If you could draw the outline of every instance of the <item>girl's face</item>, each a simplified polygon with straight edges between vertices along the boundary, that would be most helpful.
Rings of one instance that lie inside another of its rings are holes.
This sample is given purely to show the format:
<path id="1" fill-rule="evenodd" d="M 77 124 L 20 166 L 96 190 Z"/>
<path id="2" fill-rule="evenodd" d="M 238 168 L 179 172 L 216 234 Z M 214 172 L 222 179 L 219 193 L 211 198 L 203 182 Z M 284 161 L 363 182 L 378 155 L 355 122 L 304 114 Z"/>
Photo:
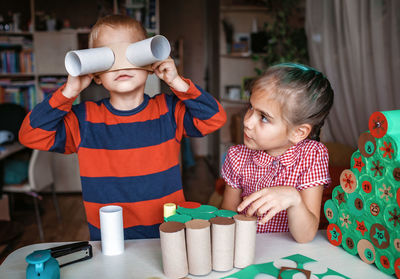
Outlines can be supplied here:
<path id="1" fill-rule="evenodd" d="M 290 140 L 290 130 L 287 124 L 282 118 L 280 104 L 276 101 L 270 98 L 268 93 L 264 91 L 254 91 L 250 98 L 250 106 L 244 117 L 244 144 L 249 148 L 255 150 L 263 150 L 272 156 L 277 156 L 281 155 L 294 144 Z"/>
<path id="2" fill-rule="evenodd" d="M 95 78 L 95 82 L 104 86 L 110 93 L 119 94 L 129 93 L 137 91 L 144 91 L 145 82 L 147 81 L 148 71 L 141 69 L 123 69 L 103 73 L 96 77 Z M 99 36 L 94 43 L 94 47 L 99 47 L 121 43 L 132 43 L 137 41 L 130 30 L 124 27 L 112 28 L 104 25 L 99 32 Z"/>

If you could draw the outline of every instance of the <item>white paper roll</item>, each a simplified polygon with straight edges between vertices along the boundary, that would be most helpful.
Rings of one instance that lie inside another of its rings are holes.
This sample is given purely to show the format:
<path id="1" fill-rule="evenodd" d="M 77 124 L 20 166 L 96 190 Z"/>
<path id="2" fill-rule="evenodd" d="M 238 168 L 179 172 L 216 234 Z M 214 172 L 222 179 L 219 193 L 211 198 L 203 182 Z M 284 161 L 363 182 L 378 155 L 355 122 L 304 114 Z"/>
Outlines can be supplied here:
<path id="1" fill-rule="evenodd" d="M 257 226 L 257 217 L 248 217 L 244 215 L 234 215 L 235 225 L 235 246 L 234 267 L 239 268 L 243 268 L 250 265 L 254 263 L 255 253 L 255 246 Z"/>
<path id="2" fill-rule="evenodd" d="M 101 47 L 99 48 L 94 48 L 79 50 L 70 51 L 66 54 L 65 59 L 65 66 L 68 73 L 72 76 L 79 76 L 94 73 L 105 71 L 111 68 L 114 63 L 114 54 L 112 50 L 108 47 Z"/>
<path id="3" fill-rule="evenodd" d="M 188 268 L 186 248 L 185 235 L 185 225 L 182 223 L 172 221 L 161 224 L 159 229 L 160 231 L 160 237 L 162 257 L 163 269 L 166 276 L 170 278 L 180 278 L 185 277 L 188 273 Z"/>
<path id="4" fill-rule="evenodd" d="M 220 271 L 227 271 L 233 268 L 234 253 L 235 231 L 235 222 L 232 218 L 224 217 L 214 217 L 210 221 L 212 225 L 211 229 L 212 235 L 212 262 L 213 270 Z"/>
<path id="5" fill-rule="evenodd" d="M 189 273 L 195 275 L 206 275 L 211 272 L 212 268 L 211 253 L 211 244 L 210 225 L 209 221 L 205 220 L 198 219 L 194 219 L 185 223 L 186 227 L 186 233 L 187 251 L 188 257 Z"/>
<path id="6" fill-rule="evenodd" d="M 102 253 L 105 255 L 116 255 L 124 253 L 124 241 L 123 222 L 122 207 L 113 205 L 101 207 L 99 211 L 100 213 L 100 221 Z"/>
<path id="7" fill-rule="evenodd" d="M 155 62 L 165 60 L 170 54 L 171 48 L 168 40 L 164 36 L 160 35 L 155 36 L 129 45 L 126 51 L 126 56 L 129 62 L 136 66 L 143 67 L 155 63 Z"/>

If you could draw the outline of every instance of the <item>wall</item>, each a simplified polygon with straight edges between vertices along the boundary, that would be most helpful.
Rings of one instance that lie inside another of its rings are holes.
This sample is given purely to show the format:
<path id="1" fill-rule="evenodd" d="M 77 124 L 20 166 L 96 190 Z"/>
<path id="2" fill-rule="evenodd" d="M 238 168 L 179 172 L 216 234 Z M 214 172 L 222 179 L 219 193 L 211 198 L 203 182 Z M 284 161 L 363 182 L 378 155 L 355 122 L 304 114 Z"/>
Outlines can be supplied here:
<path id="1" fill-rule="evenodd" d="M 218 1 L 212 0 L 164 0 L 159 1 L 160 7 L 160 33 L 168 38 L 171 43 L 182 37 L 184 41 L 183 46 L 184 76 L 189 78 L 215 96 L 218 96 L 217 88 L 213 85 L 218 77 L 214 75 L 215 70 L 210 62 L 210 57 L 212 57 L 214 37 L 211 33 L 215 30 L 217 25 L 213 26 L 215 18 L 212 14 L 219 11 L 217 10 L 213 11 L 214 3 L 218 4 Z M 204 138 L 195 138 L 191 139 L 193 151 L 197 156 L 214 155 L 215 138 L 215 133 Z M 162 92 L 168 91 L 168 87 L 162 84 Z"/>

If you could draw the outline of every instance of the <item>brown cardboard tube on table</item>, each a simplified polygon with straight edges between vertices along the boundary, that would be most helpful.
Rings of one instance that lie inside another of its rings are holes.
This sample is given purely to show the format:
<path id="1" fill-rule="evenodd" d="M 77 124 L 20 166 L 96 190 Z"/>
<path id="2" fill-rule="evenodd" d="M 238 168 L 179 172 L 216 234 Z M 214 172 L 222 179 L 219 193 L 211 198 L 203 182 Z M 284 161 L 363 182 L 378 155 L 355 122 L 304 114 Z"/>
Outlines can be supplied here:
<path id="1" fill-rule="evenodd" d="M 218 271 L 227 271 L 233 268 L 234 253 L 235 237 L 235 222 L 232 218 L 224 217 L 215 217 L 210 220 L 211 224 L 212 246 L 212 262 L 213 270 Z"/>
<path id="2" fill-rule="evenodd" d="M 211 272 L 212 268 L 211 255 L 211 246 L 210 225 L 210 221 L 198 219 L 194 219 L 185 223 L 186 227 L 186 233 L 187 249 L 188 259 L 189 273 L 193 275 L 206 275 Z"/>
<path id="3" fill-rule="evenodd" d="M 249 217 L 240 214 L 233 217 L 235 221 L 235 248 L 234 263 L 234 267 L 241 268 L 248 266 L 254 263 L 255 253 L 255 245 L 257 226 L 257 217 Z"/>
<path id="4" fill-rule="evenodd" d="M 160 236 L 162 255 L 163 269 L 166 276 L 170 278 L 180 278 L 185 277 L 188 273 L 188 268 L 186 248 L 185 235 L 185 224 L 177 222 L 170 221 L 172 222 L 166 222 L 160 225 Z"/>

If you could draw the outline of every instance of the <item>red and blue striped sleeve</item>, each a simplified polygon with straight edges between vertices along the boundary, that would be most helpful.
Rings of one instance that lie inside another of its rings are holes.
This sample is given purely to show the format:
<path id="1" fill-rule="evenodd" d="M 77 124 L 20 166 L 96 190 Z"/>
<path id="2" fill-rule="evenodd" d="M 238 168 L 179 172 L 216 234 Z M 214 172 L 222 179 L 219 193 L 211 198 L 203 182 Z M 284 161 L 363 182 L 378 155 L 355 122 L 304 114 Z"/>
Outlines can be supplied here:
<path id="1" fill-rule="evenodd" d="M 177 126 L 177 138 L 180 139 L 184 136 L 193 137 L 201 137 L 216 131 L 224 125 L 226 121 L 226 113 L 219 102 L 210 94 L 198 86 L 188 79 L 183 79 L 189 84 L 189 88 L 187 92 L 181 92 L 171 89 L 179 99 L 176 103 L 174 113 Z"/>
<path id="2" fill-rule="evenodd" d="M 63 86 L 54 93 L 55 94 L 50 95 L 35 107 L 25 118 L 21 126 L 19 133 L 19 139 L 22 144 L 30 148 L 48 151 L 52 151 L 69 154 L 75 152 L 80 142 L 80 135 L 78 119 L 75 114 L 71 109 L 75 98 L 67 98 L 62 93 Z"/>

